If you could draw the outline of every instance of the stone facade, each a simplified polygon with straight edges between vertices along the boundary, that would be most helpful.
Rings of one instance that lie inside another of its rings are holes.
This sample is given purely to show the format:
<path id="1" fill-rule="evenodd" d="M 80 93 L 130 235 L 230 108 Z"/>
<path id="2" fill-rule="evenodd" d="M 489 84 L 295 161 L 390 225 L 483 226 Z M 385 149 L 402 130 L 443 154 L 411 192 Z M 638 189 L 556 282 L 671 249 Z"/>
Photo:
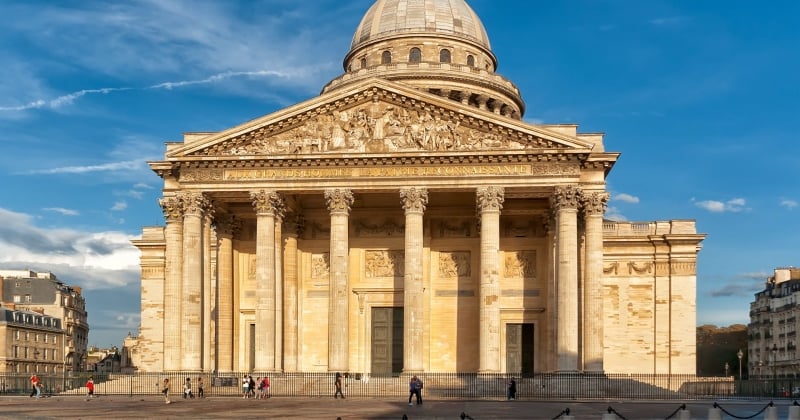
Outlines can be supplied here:
<path id="1" fill-rule="evenodd" d="M 580 134 L 573 125 L 533 125 L 521 121 L 525 106 L 515 86 L 498 74 L 483 26 L 464 1 L 378 0 L 362 22 L 344 63 L 345 73 L 327 85 L 320 96 L 218 133 L 186 134 L 182 142 L 169 143 L 163 160 L 150 165 L 163 179 L 165 227 L 146 227 L 135 245 L 142 250 L 142 328 L 134 343 L 139 371 L 335 371 L 378 374 L 397 372 L 578 372 L 695 373 L 695 264 L 702 236 L 691 221 L 618 223 L 602 220 L 608 198 L 605 179 L 620 154 L 605 151 L 601 134 Z M 391 9 L 409 15 L 398 28 L 377 20 Z M 470 25 L 448 28 L 469 14 Z M 440 20 L 439 25 L 417 25 L 427 17 Z M 382 51 L 392 52 L 388 64 Z"/>
<path id="2" fill-rule="evenodd" d="M 797 378 L 800 365 L 800 353 L 797 349 L 797 333 L 800 329 L 800 308 L 797 303 L 800 296 L 800 268 L 794 267 L 775 268 L 773 275 L 766 279 L 765 288 L 757 293 L 754 300 L 750 305 L 750 322 L 747 327 L 748 338 L 747 359 L 748 363 L 747 370 L 751 377 L 769 378 L 773 376 L 779 378 Z"/>

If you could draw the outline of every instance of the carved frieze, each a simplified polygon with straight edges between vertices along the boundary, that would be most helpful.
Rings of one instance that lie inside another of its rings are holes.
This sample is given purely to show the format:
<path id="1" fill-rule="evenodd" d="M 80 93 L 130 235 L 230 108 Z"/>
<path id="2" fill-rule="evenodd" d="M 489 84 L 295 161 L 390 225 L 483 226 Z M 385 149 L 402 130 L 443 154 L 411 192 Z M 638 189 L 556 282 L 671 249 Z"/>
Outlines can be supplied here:
<path id="1" fill-rule="evenodd" d="M 465 278 L 471 276 L 471 268 L 470 251 L 452 251 L 450 252 L 439 252 L 439 267 L 438 278 Z"/>
<path id="2" fill-rule="evenodd" d="M 365 252 L 365 274 L 367 278 L 395 278 L 404 276 L 404 272 L 405 256 L 403 250 L 369 250 Z"/>
<path id="3" fill-rule="evenodd" d="M 536 163 L 531 166 L 531 174 L 533 175 L 546 176 L 544 175 L 553 176 L 574 176 L 580 174 L 580 167 L 578 163 L 567 163 L 545 162 L 539 162 L 541 163 Z"/>
<path id="4" fill-rule="evenodd" d="M 377 96 L 373 96 L 373 101 L 346 107 L 337 104 L 320 108 L 301 116 L 295 117 L 243 134 L 210 148 L 197 152 L 204 155 L 285 155 L 335 153 L 384 153 L 406 151 L 468 151 L 491 150 L 521 150 L 535 148 L 564 148 L 563 144 L 531 135 L 526 135 L 471 119 L 436 107 L 394 103 L 379 101 Z"/>
<path id="5" fill-rule="evenodd" d="M 627 264 L 629 270 L 629 274 L 634 275 L 650 274 L 654 274 L 653 270 L 654 267 L 652 262 L 643 262 L 639 263 L 632 261 Z"/>
<path id="6" fill-rule="evenodd" d="M 505 253 L 504 270 L 504 278 L 536 279 L 536 251 L 530 250 L 525 251 L 513 251 Z"/>
<path id="7" fill-rule="evenodd" d="M 371 223 L 365 220 L 358 220 L 353 223 L 356 236 L 363 237 L 376 237 L 399 236 L 404 236 L 404 225 L 393 220 L 389 219 L 380 224 L 376 223 Z"/>

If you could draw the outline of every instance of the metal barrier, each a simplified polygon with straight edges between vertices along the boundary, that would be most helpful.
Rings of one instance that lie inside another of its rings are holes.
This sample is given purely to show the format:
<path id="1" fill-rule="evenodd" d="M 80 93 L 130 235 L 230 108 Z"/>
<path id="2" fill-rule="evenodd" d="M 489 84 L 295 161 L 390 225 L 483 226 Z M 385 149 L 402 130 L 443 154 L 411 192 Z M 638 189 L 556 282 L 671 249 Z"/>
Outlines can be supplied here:
<path id="1" fill-rule="evenodd" d="M 546 373 L 527 376 L 499 374 L 453 373 L 417 373 L 424 383 L 423 392 L 426 398 L 445 400 L 452 399 L 506 399 L 508 381 L 513 377 L 516 381 L 517 399 L 525 400 L 570 399 L 604 399 L 609 398 L 630 399 L 680 400 L 726 398 L 739 399 L 786 399 L 797 397 L 786 391 L 800 386 L 800 380 L 782 379 L 778 381 L 762 380 L 735 381 L 730 378 L 710 377 L 698 377 L 693 375 L 579 374 L 564 374 Z M 203 378 L 205 396 L 242 396 L 242 379 L 246 375 L 256 378 L 266 375 L 270 381 L 269 395 L 283 397 L 333 397 L 335 372 L 261 373 L 236 372 L 222 373 L 175 372 L 127 374 L 82 372 L 63 375 L 37 374 L 44 385 L 44 393 L 51 395 L 86 395 L 85 383 L 91 375 L 95 384 L 95 395 L 160 395 L 162 379 L 170 378 L 172 394 L 180 395 L 185 378 L 190 378 L 196 395 L 198 378 Z M 377 375 L 346 373 L 343 380 L 343 390 L 346 397 L 392 397 L 408 394 L 409 374 Z M 31 393 L 30 373 L 0 374 L 0 395 L 22 395 Z"/>

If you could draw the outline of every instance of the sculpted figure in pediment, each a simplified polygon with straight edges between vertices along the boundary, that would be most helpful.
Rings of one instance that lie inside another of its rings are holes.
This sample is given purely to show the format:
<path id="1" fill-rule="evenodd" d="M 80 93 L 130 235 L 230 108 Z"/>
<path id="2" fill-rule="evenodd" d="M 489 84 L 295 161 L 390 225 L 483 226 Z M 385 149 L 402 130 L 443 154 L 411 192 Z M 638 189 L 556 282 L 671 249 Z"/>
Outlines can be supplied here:
<path id="1" fill-rule="evenodd" d="M 550 142 L 536 137 L 530 144 L 525 140 L 511 138 L 495 133 L 464 126 L 459 119 L 446 117 L 427 109 L 407 108 L 392 104 L 375 101 L 348 109 L 330 111 L 308 119 L 301 124 L 276 135 L 268 135 L 268 130 L 262 129 L 255 133 L 249 133 L 205 152 L 212 153 L 218 152 L 224 155 L 281 155 L 335 153 L 381 153 L 403 151 L 471 151 L 496 149 L 517 150 L 535 147 L 556 147 Z"/>

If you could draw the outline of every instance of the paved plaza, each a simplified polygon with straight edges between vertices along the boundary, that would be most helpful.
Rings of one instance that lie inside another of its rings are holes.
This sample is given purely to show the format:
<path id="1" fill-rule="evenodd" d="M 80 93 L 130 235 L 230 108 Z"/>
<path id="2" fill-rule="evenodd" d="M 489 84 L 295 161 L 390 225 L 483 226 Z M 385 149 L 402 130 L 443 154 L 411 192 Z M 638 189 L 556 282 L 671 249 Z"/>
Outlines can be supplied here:
<path id="1" fill-rule="evenodd" d="M 249 419 L 288 419 L 292 418 L 313 419 L 404 419 L 458 419 L 462 418 L 483 419 L 552 419 L 568 408 L 575 419 L 600 419 L 610 406 L 626 419 L 665 419 L 681 406 L 681 402 L 592 401 L 588 402 L 564 401 L 427 401 L 421 406 L 409 406 L 403 395 L 394 400 L 380 399 L 366 399 L 278 398 L 258 400 L 224 397 L 184 400 L 176 394 L 169 405 L 156 396 L 100 396 L 91 400 L 80 397 L 52 397 L 35 400 L 26 396 L 0 397 L 0 419 L 53 419 L 58 418 L 81 419 L 219 419 L 226 418 Z M 767 403 L 761 401 L 731 402 L 719 402 L 726 410 L 740 417 L 748 417 L 760 411 Z M 714 401 L 694 401 L 687 404 L 693 419 L 706 419 Z M 786 418 L 790 401 L 777 403 L 779 418 Z M 757 415 L 754 419 L 764 419 L 763 415 Z"/>

